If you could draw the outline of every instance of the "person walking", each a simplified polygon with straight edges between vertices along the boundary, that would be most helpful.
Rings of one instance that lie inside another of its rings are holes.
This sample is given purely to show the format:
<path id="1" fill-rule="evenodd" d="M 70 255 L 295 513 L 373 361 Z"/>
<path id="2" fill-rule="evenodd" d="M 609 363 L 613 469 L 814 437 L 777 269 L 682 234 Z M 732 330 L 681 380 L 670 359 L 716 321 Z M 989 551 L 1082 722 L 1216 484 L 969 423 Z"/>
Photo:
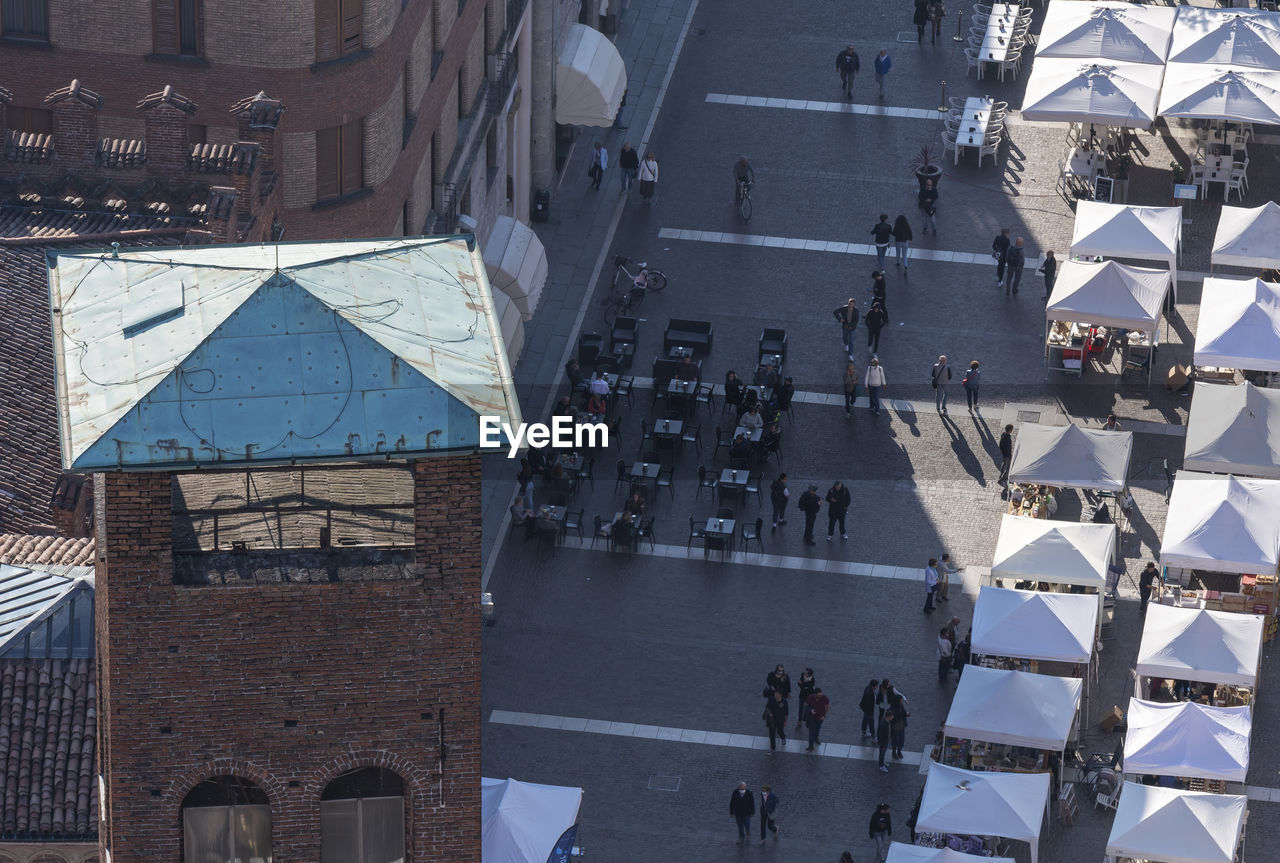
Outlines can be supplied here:
<path id="1" fill-rule="evenodd" d="M 923 213 L 923 234 L 928 235 L 931 229 L 937 234 L 936 221 L 936 206 L 939 198 L 939 194 L 932 179 L 926 179 L 923 186 L 918 193 L 918 209 Z"/>
<path id="2" fill-rule="evenodd" d="M 764 783 L 761 787 L 760 816 L 760 844 L 765 844 L 768 831 L 772 831 L 775 840 L 779 837 L 780 833 L 774 819 L 779 803 L 779 798 L 773 793 L 770 785 Z"/>
<path id="3" fill-rule="evenodd" d="M 816 687 L 816 681 L 812 668 L 805 668 L 798 681 L 798 706 L 797 721 L 795 725 L 796 731 L 801 727 L 802 721 L 806 718 L 808 709 L 806 702 Z"/>
<path id="4" fill-rule="evenodd" d="M 656 198 L 656 186 L 659 175 L 659 165 L 653 152 L 648 150 L 638 170 L 638 177 L 640 181 L 640 193 L 645 204 L 651 206 Z"/>
<path id="5" fill-rule="evenodd" d="M 731 795 L 729 810 L 732 819 L 736 821 L 739 837 L 737 842 L 741 845 L 750 834 L 751 826 L 751 819 L 755 812 L 755 805 L 754 798 L 745 782 L 739 782 L 738 787 Z"/>
<path id="6" fill-rule="evenodd" d="M 867 344 L 869 349 L 873 354 L 878 353 L 879 343 L 881 332 L 888 321 L 887 312 L 879 301 L 874 301 L 871 308 L 865 316 L 864 321 L 867 331 Z M 865 380 L 868 387 L 872 385 L 869 376 Z"/>
<path id="7" fill-rule="evenodd" d="M 886 678 L 881 681 L 879 689 L 877 693 L 876 704 L 880 715 L 882 716 L 895 699 L 902 699 L 905 704 L 907 700 L 906 696 L 894 687 L 889 679 Z"/>
<path id="8" fill-rule="evenodd" d="M 971 412 L 977 410 L 981 374 L 979 361 L 972 360 L 962 380 L 966 395 L 968 407 Z"/>
<path id="9" fill-rule="evenodd" d="M 969 627 L 963 639 L 956 643 L 953 652 L 952 666 L 957 672 L 957 679 L 959 680 L 962 674 L 964 668 L 969 662 L 972 654 L 971 639 L 972 631 Z"/>
<path id="10" fill-rule="evenodd" d="M 770 491 L 772 510 L 772 530 L 776 530 L 779 524 L 786 524 L 785 514 L 790 492 L 787 486 L 788 475 L 784 472 L 779 474 L 771 484 Z"/>
<path id="11" fill-rule="evenodd" d="M 945 4 L 941 0 L 932 0 L 929 4 L 929 19 L 932 25 L 932 41 L 935 45 L 941 34 L 941 28 L 946 16 Z"/>
<path id="12" fill-rule="evenodd" d="M 873 356 L 864 378 L 868 391 L 871 408 L 874 416 L 880 415 L 880 393 L 887 385 L 884 369 L 880 366 L 878 358 Z M 877 312 L 878 306 L 873 306 L 872 312 L 869 313 L 869 317 Z M 875 331 L 878 348 L 879 325 Z M 883 311 L 879 313 L 883 318 Z"/>
<path id="13" fill-rule="evenodd" d="M 840 76 L 842 90 L 850 101 L 853 99 L 852 88 L 854 80 L 860 68 L 859 58 L 852 45 L 848 45 L 845 49 L 838 54 L 836 60 L 836 68 Z"/>
<path id="14" fill-rule="evenodd" d="M 806 701 L 807 710 L 806 717 L 806 723 L 808 730 L 808 740 L 809 744 L 805 751 L 812 751 L 820 742 L 819 737 L 822 725 L 829 713 L 830 707 L 830 701 L 820 687 L 816 687 Z"/>
<path id="15" fill-rule="evenodd" d="M 876 81 L 879 89 L 879 100 L 884 101 L 886 93 L 887 82 L 887 78 L 892 66 L 892 62 L 887 49 L 881 49 L 874 61 L 874 65 Z"/>
<path id="16" fill-rule="evenodd" d="M 1122 427 L 1114 413 L 1110 413 L 1108 416 L 1102 427 L 1103 430 L 1114 431 L 1122 430 Z"/>
<path id="17" fill-rule="evenodd" d="M 939 599 L 942 601 L 949 601 L 949 590 L 950 576 L 964 570 L 964 566 L 956 567 L 949 554 L 950 553 L 943 553 L 940 558 L 938 564 L 939 580 Z"/>
<path id="18" fill-rule="evenodd" d="M 922 43 L 924 30 L 929 21 L 929 4 L 930 0 L 915 0 L 915 7 L 913 17 L 913 22 L 916 27 L 918 36 L 917 41 L 918 44 Z"/>
<path id="19" fill-rule="evenodd" d="M 889 770 L 885 763 L 885 755 L 891 740 L 891 732 L 887 707 L 877 720 L 875 737 L 879 753 L 878 764 L 879 771 L 888 774 Z"/>
<path id="20" fill-rule="evenodd" d="M 832 541 L 835 529 L 838 523 L 842 540 L 848 539 L 845 521 L 847 510 L 851 502 L 851 494 L 838 479 L 828 491 L 825 498 L 828 505 L 828 529 L 827 542 Z"/>
<path id="21" fill-rule="evenodd" d="M 640 162 L 638 153 L 632 147 L 628 141 L 623 143 L 619 156 L 620 181 L 621 187 L 620 194 L 628 194 L 638 174 Z"/>
<path id="22" fill-rule="evenodd" d="M 833 315 L 840 324 L 842 341 L 849 360 L 853 361 L 853 336 L 858 324 L 860 315 L 855 298 L 849 297 L 845 306 L 839 307 L 833 311 Z"/>
<path id="23" fill-rule="evenodd" d="M 1145 616 L 1154 584 L 1157 580 L 1162 581 L 1161 575 L 1154 562 L 1148 562 L 1140 575 L 1139 581 L 1140 603 L 1140 616 Z"/>
<path id="24" fill-rule="evenodd" d="M 893 228 L 893 233 L 897 258 L 896 265 L 902 268 L 904 277 L 907 275 L 910 249 L 910 243 L 913 238 L 912 230 L 905 215 L 899 214 L 895 220 Z"/>
<path id="25" fill-rule="evenodd" d="M 876 728 L 876 697 L 879 687 L 879 679 L 872 679 L 861 695 L 859 703 L 859 708 L 863 714 L 861 722 L 861 734 L 864 739 L 875 736 Z"/>
<path id="26" fill-rule="evenodd" d="M 847 363 L 844 375 L 844 389 L 846 413 L 847 418 L 851 417 L 852 408 L 857 398 L 858 377 L 853 361 Z"/>
<path id="27" fill-rule="evenodd" d="M 592 189 L 599 190 L 602 178 L 608 165 L 608 157 L 607 150 L 600 141 L 595 141 L 588 173 Z"/>
<path id="28" fill-rule="evenodd" d="M 872 282 L 869 289 L 872 294 L 871 303 L 878 303 L 885 314 L 885 322 L 888 323 L 887 296 L 887 284 L 884 273 L 878 270 L 872 272 Z"/>
<path id="29" fill-rule="evenodd" d="M 951 641 L 948 637 L 947 627 L 940 628 L 937 644 L 938 682 L 944 684 L 949 680 L 949 674 L 951 667 L 954 648 Z"/>
<path id="30" fill-rule="evenodd" d="M 810 485 L 807 491 L 802 494 L 798 502 L 798 508 L 805 514 L 804 542 L 809 545 L 815 545 L 816 543 L 813 537 L 813 529 L 822 501 L 818 494 L 816 485 Z"/>
<path id="31" fill-rule="evenodd" d="M 1044 299 L 1047 301 L 1052 294 L 1055 281 L 1058 263 L 1053 250 L 1046 251 L 1044 259 L 1038 271 L 1044 277 L 1045 289 Z"/>
<path id="32" fill-rule="evenodd" d="M 768 733 L 771 751 L 776 751 L 776 740 L 780 737 L 785 750 L 786 738 L 785 734 L 787 718 L 789 713 L 789 703 L 782 695 L 780 690 L 775 689 L 770 693 L 770 697 L 766 701 L 762 718 L 765 723 Z"/>
<path id="33" fill-rule="evenodd" d="M 935 395 L 935 408 L 941 413 L 945 415 L 948 396 L 948 388 L 953 375 L 948 363 L 948 356 L 940 355 L 931 370 L 931 380 Z"/>
<path id="34" fill-rule="evenodd" d="M 888 248 L 893 235 L 893 229 L 887 213 L 881 213 L 878 220 L 868 232 L 872 234 L 876 250 L 877 262 L 877 267 L 882 273 L 885 268 L 885 260 Z"/>
<path id="35" fill-rule="evenodd" d="M 904 700 L 900 695 L 892 699 L 886 714 L 890 729 L 890 741 L 893 758 L 904 759 L 903 750 L 908 714 Z"/>
<path id="36" fill-rule="evenodd" d="M 1006 297 L 1011 293 L 1017 295 L 1025 264 L 1024 237 L 1017 237 L 1013 245 L 1008 251 L 1006 257 L 1006 266 L 1005 283 Z"/>
<path id="37" fill-rule="evenodd" d="M 876 843 L 877 863 L 884 863 L 891 840 L 892 824 L 890 814 L 890 804 L 881 802 L 871 814 L 869 829 L 869 836 Z"/>
<path id="38" fill-rule="evenodd" d="M 1008 485 L 1008 475 L 1011 463 L 1013 448 L 1012 434 L 1015 427 L 1011 424 L 1007 424 L 999 438 L 998 447 L 1001 457 L 1001 462 L 998 483 Z"/>
<path id="39" fill-rule="evenodd" d="M 930 558 L 924 572 L 924 578 L 926 589 L 926 597 L 923 612 L 927 614 L 931 613 L 935 610 L 934 601 L 934 595 L 937 589 L 939 577 L 937 569 L 937 562 L 936 558 Z"/>
<path id="40" fill-rule="evenodd" d="M 1006 260 L 1008 251 L 1012 244 L 1010 237 L 1011 230 L 1003 227 L 999 235 L 995 237 L 992 244 L 993 256 L 997 263 L 996 274 L 996 283 L 998 287 L 1004 280 Z"/>
<path id="41" fill-rule="evenodd" d="M 789 699 L 791 692 L 791 681 L 782 664 L 778 664 L 767 676 L 763 695 L 767 698 L 774 692 L 780 692 L 785 700 Z"/>

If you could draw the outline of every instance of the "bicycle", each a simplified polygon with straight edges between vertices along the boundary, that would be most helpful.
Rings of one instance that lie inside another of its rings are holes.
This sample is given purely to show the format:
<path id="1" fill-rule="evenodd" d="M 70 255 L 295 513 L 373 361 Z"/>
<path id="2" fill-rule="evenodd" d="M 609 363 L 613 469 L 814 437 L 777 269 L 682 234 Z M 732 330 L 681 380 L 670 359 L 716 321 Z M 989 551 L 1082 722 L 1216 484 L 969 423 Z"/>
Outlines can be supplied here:
<path id="1" fill-rule="evenodd" d="M 740 213 L 744 221 L 749 221 L 752 214 L 752 204 L 750 193 L 753 184 L 747 180 L 738 180 L 738 204 Z"/>
<path id="2" fill-rule="evenodd" d="M 637 262 L 625 256 L 617 255 L 614 259 L 615 268 L 611 287 L 616 290 L 620 275 L 625 275 L 629 283 L 638 288 L 660 292 L 667 286 L 667 278 L 662 271 L 649 267 L 645 261 Z M 634 274 L 626 268 L 628 263 L 636 264 L 639 269 Z"/>
<path id="3" fill-rule="evenodd" d="M 600 302 L 604 308 L 603 315 L 607 326 L 612 327 L 618 316 L 632 316 L 641 306 L 648 291 L 662 291 L 667 285 L 667 278 L 662 271 L 651 268 L 644 262 L 636 262 L 625 256 L 618 255 L 614 259 L 615 269 L 610 288 L 610 295 Z M 626 275 L 626 288 L 618 289 L 619 277 Z M 637 270 L 634 274 L 626 267 L 630 263 L 637 264 Z"/>
<path id="4" fill-rule="evenodd" d="M 629 289 L 620 292 L 611 288 L 610 295 L 602 301 L 605 324 L 611 329 L 619 316 L 629 317 L 635 314 L 643 302 L 646 291 L 643 287 L 633 286 Z"/>

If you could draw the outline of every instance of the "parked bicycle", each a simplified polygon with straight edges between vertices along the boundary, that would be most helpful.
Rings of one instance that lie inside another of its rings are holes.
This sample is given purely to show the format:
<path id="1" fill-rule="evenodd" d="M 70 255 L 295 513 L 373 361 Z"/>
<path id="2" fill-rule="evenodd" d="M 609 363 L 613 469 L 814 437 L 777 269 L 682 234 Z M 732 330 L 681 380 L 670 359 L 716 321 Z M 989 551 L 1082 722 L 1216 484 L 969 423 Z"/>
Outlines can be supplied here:
<path id="1" fill-rule="evenodd" d="M 752 214 L 752 204 L 750 193 L 753 184 L 749 181 L 745 180 L 738 180 L 738 204 L 740 213 L 744 221 L 749 221 Z"/>
<path id="2" fill-rule="evenodd" d="M 616 256 L 614 260 L 615 269 L 608 296 L 602 302 L 606 326 L 612 327 L 618 316 L 630 317 L 634 315 L 642 304 L 648 291 L 661 291 L 667 286 L 667 278 L 662 271 L 651 268 L 644 262 L 636 262 L 625 256 Z M 633 264 L 637 267 L 634 273 L 628 268 L 628 264 Z"/>
<path id="3" fill-rule="evenodd" d="M 662 271 L 648 267 L 647 262 L 636 262 L 628 257 L 619 255 L 614 258 L 615 269 L 612 282 L 612 288 L 617 288 L 620 277 L 625 276 L 629 284 L 647 290 L 661 292 L 667 286 L 667 278 Z M 628 263 L 637 266 L 637 270 L 634 274 L 627 268 Z"/>

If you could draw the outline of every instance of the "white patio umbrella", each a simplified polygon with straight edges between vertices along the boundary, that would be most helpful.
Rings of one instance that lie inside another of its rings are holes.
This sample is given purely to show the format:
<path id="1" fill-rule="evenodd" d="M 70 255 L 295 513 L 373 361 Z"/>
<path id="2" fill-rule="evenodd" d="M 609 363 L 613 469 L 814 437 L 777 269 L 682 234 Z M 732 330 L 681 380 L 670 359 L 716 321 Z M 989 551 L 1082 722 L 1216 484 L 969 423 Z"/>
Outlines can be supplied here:
<path id="1" fill-rule="evenodd" d="M 1036 50 L 1036 57 L 1093 58 L 1160 65 L 1165 62 L 1177 10 L 1173 8 L 1114 3 L 1057 2 L 1049 4 Z"/>
<path id="2" fill-rule="evenodd" d="M 1160 65 L 1105 61 L 1088 62 L 1080 59 L 1037 56 L 1028 81 L 1021 114 L 1024 120 L 1040 122 L 1076 122 L 1145 129 L 1154 122 L 1165 67 Z"/>
<path id="3" fill-rule="evenodd" d="M 1198 63 L 1280 70 L 1280 15 L 1253 9 L 1211 9 L 1184 5 L 1178 9 L 1177 25 L 1173 32 L 1168 61 L 1174 63 Z"/>
<path id="4" fill-rule="evenodd" d="M 1280 124 L 1280 71 L 1190 63 L 1168 63 L 1166 68 L 1158 112 L 1160 116 L 1215 119 L 1275 125 Z"/>

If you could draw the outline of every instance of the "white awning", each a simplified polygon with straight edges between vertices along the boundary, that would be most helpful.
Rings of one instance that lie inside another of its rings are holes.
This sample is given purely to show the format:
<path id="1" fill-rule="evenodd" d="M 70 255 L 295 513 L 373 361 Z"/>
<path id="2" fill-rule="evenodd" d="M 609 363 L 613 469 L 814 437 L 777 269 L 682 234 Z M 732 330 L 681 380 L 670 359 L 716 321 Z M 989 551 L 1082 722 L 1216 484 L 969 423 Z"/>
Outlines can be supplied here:
<path id="1" fill-rule="evenodd" d="M 1188 470 L 1276 479 L 1280 479 L 1280 390 L 1256 387 L 1248 382 L 1236 385 L 1197 381 L 1195 387 L 1187 428 L 1183 467 Z"/>
<path id="2" fill-rule="evenodd" d="M 895 842 L 891 842 L 885 863 L 1014 863 L 1013 858 L 985 857 L 961 852 L 948 848 L 931 848 Z"/>
<path id="3" fill-rule="evenodd" d="M 546 863 L 562 835 L 577 822 L 583 792 L 581 788 L 528 783 L 510 779 L 502 780 L 482 777 L 482 858 L 485 863 Z"/>
<path id="4" fill-rule="evenodd" d="M 1157 330 L 1162 307 L 1170 284 L 1171 274 L 1165 270 L 1130 266 L 1111 261 L 1098 263 L 1069 260 L 1060 265 L 1052 294 L 1046 308 L 1046 319 L 1050 321 L 1084 322 L 1151 333 Z"/>
<path id="5" fill-rule="evenodd" d="M 576 23 L 571 25 L 559 58 L 556 75 L 556 122 L 565 125 L 612 126 L 627 86 L 627 76 L 624 62 L 613 43 L 600 32 L 582 24 Z"/>
<path id="6" fill-rule="evenodd" d="M 1214 241 L 1211 260 L 1212 264 L 1217 265 L 1257 268 L 1280 267 L 1280 243 L 1276 242 L 1280 234 L 1280 205 L 1268 200 L 1263 206 L 1255 208 L 1222 207 Z"/>
<path id="7" fill-rule="evenodd" d="M 1093 201 L 1080 201 L 1077 207 L 1070 252 L 1074 255 L 1089 255 L 1166 262 L 1172 274 L 1174 295 L 1176 299 L 1177 257 L 1180 248 L 1183 210 L 1179 207 L 1130 206 Z"/>
<path id="8" fill-rule="evenodd" d="M 958 685 L 943 729 L 948 737 L 1059 751 L 1063 749 L 1075 723 L 1080 704 L 1083 680 L 971 665 L 965 668 Z"/>
<path id="9" fill-rule="evenodd" d="M 1153 603 L 1148 608 L 1135 667 L 1137 675 L 1249 687 L 1256 686 L 1264 631 L 1263 616 L 1238 613 L 1174 607 Z"/>
<path id="10" fill-rule="evenodd" d="M 1048 5 L 1036 50 L 1036 57 L 1098 58 L 1107 60 L 1159 65 L 1165 62 L 1177 9 L 1152 6 L 1136 6 L 1128 3 L 1060 2 Z"/>
<path id="11" fill-rule="evenodd" d="M 506 294 L 514 303 L 524 321 L 531 321 L 548 275 L 547 255 L 540 240 L 530 227 L 508 216 L 498 216 L 484 250 L 484 261 L 491 285 Z"/>
<path id="12" fill-rule="evenodd" d="M 1127 782 L 1122 786 L 1111 833 L 1106 848 L 1107 855 L 1168 863 L 1232 863 L 1240 840 L 1246 813 L 1246 797 L 1203 792 L 1193 792 Z"/>
<path id="13" fill-rule="evenodd" d="M 1280 510 L 1280 481 L 1194 472 L 1182 470 L 1176 476 L 1166 517 L 1160 552 L 1160 562 L 1166 566 L 1245 574 L 1275 573 L 1280 562 L 1280 520 L 1276 515 Z"/>
<path id="14" fill-rule="evenodd" d="M 1217 119 L 1273 125 L 1280 124 L 1280 71 L 1243 67 L 1234 67 L 1192 63 L 1169 63 L 1166 67 L 1158 112 L 1160 116 L 1171 117 Z"/>
<path id="15" fill-rule="evenodd" d="M 1009 471 L 1009 479 L 1014 482 L 1046 485 L 1058 488 L 1075 488 L 1117 492 L 1124 489 L 1133 446 L 1133 432 L 1081 428 L 1075 425 L 1057 426 L 1023 423 L 1018 430 Z"/>
<path id="16" fill-rule="evenodd" d="M 983 585 L 974 611 L 971 650 L 975 654 L 1088 664 L 1092 656 L 1100 604 L 1092 595 L 1006 589 Z M 1066 557 L 1078 557 L 1078 552 L 1065 551 Z M 1093 527 L 1108 527 L 1114 529 L 1114 525 L 1081 525 Z M 1041 521 L 1036 519 L 1018 518 L 1023 522 Z M 1064 566 L 1065 561 L 1050 566 Z"/>
<path id="17" fill-rule="evenodd" d="M 514 367 L 521 353 L 525 337 L 523 329 L 524 324 L 521 315 L 514 302 L 505 294 L 500 291 L 493 291 L 492 295 L 495 311 L 509 364 Z"/>
<path id="18" fill-rule="evenodd" d="M 920 805 L 916 827 L 917 832 L 955 833 L 1002 837 L 1029 843 L 1031 863 L 1038 862 L 1038 843 L 1047 808 L 1050 779 L 1049 772 L 1029 774 L 968 771 L 934 762 L 930 766 Z"/>
<path id="19" fill-rule="evenodd" d="M 1239 782 L 1245 782 L 1249 763 L 1252 708 L 1248 706 L 1218 707 L 1191 702 L 1157 703 L 1134 698 L 1130 700 L 1126 720 L 1129 729 L 1125 740 L 1123 766 L 1126 774 L 1151 774 Z"/>
<path id="20" fill-rule="evenodd" d="M 1280 70 L 1280 16 L 1273 12 L 1244 8 L 1221 9 L 1201 8 L 1187 5 L 1176 8 L 1178 14 L 1168 58 L 1170 63 L 1210 63 Z"/>
<path id="21" fill-rule="evenodd" d="M 1256 279 L 1210 278 L 1204 279 L 1193 357 L 1195 365 L 1266 371 L 1280 371 L 1280 285 Z"/>
<path id="22" fill-rule="evenodd" d="M 1127 128 L 1147 129 L 1155 120 L 1164 67 L 1159 65 L 1070 58 L 1037 56 L 1027 82 L 1021 115 L 1024 120 L 1035 122 L 1071 122 L 1096 123 Z"/>

